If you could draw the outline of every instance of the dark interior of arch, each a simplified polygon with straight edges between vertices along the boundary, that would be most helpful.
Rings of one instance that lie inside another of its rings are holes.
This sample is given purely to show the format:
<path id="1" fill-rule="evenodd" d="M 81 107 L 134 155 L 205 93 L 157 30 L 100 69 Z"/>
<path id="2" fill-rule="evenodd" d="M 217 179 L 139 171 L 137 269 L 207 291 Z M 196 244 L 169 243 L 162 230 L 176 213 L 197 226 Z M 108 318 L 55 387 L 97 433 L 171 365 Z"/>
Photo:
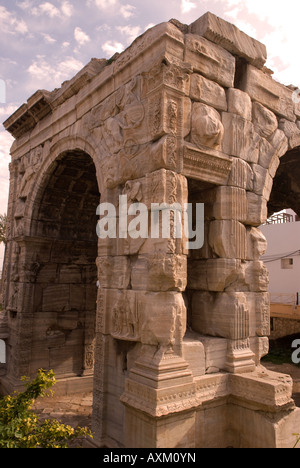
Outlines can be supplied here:
<path id="1" fill-rule="evenodd" d="M 279 167 L 274 179 L 273 187 L 268 205 L 268 215 L 270 216 L 274 213 L 289 208 L 293 209 L 300 217 L 300 147 L 299 147 L 289 151 L 281 158 Z"/>
<path id="2" fill-rule="evenodd" d="M 97 293 L 97 272 L 96 261 L 97 257 L 96 210 L 100 200 L 95 167 L 91 157 L 82 151 L 70 151 L 60 156 L 51 168 L 36 204 L 37 204 L 31 232 L 35 243 L 34 257 L 37 265 L 37 273 L 35 284 L 33 331 L 33 355 L 35 360 L 32 372 L 40 368 L 53 369 L 57 377 L 79 376 L 93 372 L 93 354 Z"/>
<path id="3" fill-rule="evenodd" d="M 96 176 L 96 170 L 93 162 L 89 155 L 81 151 L 73 151 L 65 153 L 54 163 L 46 185 L 38 208 L 37 223 L 37 234 L 56 238 L 78 240 L 93 242 L 96 240 L 96 231 L 92 227 L 96 219 L 96 209 L 99 203 L 100 196 Z"/>

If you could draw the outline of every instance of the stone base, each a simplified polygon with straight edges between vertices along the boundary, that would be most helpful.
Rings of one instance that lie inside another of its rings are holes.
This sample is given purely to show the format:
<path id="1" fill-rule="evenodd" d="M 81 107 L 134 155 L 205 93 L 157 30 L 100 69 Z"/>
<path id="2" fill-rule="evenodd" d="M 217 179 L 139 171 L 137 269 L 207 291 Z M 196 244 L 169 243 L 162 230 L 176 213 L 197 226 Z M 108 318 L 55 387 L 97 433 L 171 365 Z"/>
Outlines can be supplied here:
<path id="1" fill-rule="evenodd" d="M 292 381 L 289 376 L 268 371 L 261 366 L 251 373 L 239 375 L 222 373 L 202 376 L 193 380 L 193 384 L 161 390 L 148 388 L 142 384 L 128 379 L 122 400 L 125 405 L 125 446 L 129 448 L 224 448 L 228 447 L 241 448 L 292 448 L 296 440 L 293 434 L 298 432 L 300 427 L 300 409 L 296 408 L 292 397 Z M 139 398 L 144 399 L 145 405 L 143 411 L 140 403 Z M 156 401 L 156 411 L 153 410 Z"/>

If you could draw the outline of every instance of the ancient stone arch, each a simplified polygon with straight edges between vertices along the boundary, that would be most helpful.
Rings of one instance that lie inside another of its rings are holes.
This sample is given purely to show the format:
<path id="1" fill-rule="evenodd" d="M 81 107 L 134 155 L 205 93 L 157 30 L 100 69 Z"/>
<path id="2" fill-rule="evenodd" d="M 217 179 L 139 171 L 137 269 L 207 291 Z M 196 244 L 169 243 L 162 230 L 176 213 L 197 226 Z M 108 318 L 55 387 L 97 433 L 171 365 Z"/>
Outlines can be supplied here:
<path id="1" fill-rule="evenodd" d="M 109 61 L 94 59 L 71 80 L 52 92 L 38 91 L 5 122 L 5 127 L 16 139 L 11 151 L 8 241 L 4 270 L 4 311 L 1 315 L 0 332 L 7 341 L 6 375 L 1 378 L 1 391 L 9 391 L 18 386 L 20 376 L 34 373 L 38 367 L 51 367 L 58 374 L 60 391 L 72 392 L 93 389 L 93 425 L 95 445 L 114 447 L 291 447 L 300 417 L 292 398 L 292 382 L 289 376 L 269 372 L 259 364 L 268 350 L 269 316 L 268 273 L 260 259 L 266 249 L 266 241 L 259 229 L 267 215 L 283 203 L 291 206 L 300 214 L 298 185 L 295 177 L 300 140 L 300 107 L 295 103 L 294 90 L 275 81 L 266 67 L 266 48 L 225 21 L 208 13 L 188 27 L 175 20 L 154 27 L 138 38 L 126 51 Z M 188 251 L 185 238 L 177 238 L 172 230 L 169 238 L 95 238 L 97 203 L 110 203 L 117 208 L 124 194 L 130 203 L 142 202 L 149 210 L 152 203 L 205 205 L 204 246 Z"/>

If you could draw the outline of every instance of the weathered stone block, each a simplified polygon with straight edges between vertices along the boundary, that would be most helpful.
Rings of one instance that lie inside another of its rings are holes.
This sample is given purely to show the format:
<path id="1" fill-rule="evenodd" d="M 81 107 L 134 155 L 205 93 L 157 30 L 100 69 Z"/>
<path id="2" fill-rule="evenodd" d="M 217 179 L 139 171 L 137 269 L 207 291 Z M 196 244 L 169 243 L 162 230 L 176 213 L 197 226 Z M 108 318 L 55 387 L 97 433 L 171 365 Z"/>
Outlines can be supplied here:
<path id="1" fill-rule="evenodd" d="M 76 283 L 79 284 L 82 282 L 81 269 L 78 265 L 62 265 L 59 271 L 59 282 L 62 283 L 68 284 L 68 283 L 72 284 Z"/>
<path id="2" fill-rule="evenodd" d="M 253 352 L 255 356 L 255 360 L 256 366 L 262 365 L 261 364 L 261 359 L 267 355 L 268 355 L 269 351 L 269 341 L 268 337 L 251 337 L 250 340 L 250 347 Z"/>
<path id="3" fill-rule="evenodd" d="M 279 159 L 277 155 L 277 149 L 268 141 L 264 138 L 261 138 L 260 144 L 260 148 L 259 165 L 268 170 L 274 158 L 275 159 Z"/>
<path id="4" fill-rule="evenodd" d="M 284 132 L 278 129 L 275 132 L 269 139 L 269 141 L 275 149 L 278 156 L 280 159 L 288 150 L 288 139 Z"/>
<path id="5" fill-rule="evenodd" d="M 203 196 L 203 201 L 205 204 L 205 215 L 211 219 L 222 220 L 234 220 L 244 222 L 247 218 L 248 206 L 246 191 L 242 189 L 234 187 L 223 186 L 215 188 L 216 189 L 206 191 Z"/>
<path id="6" fill-rule="evenodd" d="M 206 363 L 205 361 L 206 369 L 206 373 L 211 374 L 219 372 L 226 369 L 226 358 L 228 343 L 227 339 L 222 338 L 205 336 L 200 336 L 202 337 L 197 338 L 203 343 L 205 350 Z"/>
<path id="7" fill-rule="evenodd" d="M 50 311 L 54 312 L 55 311 L 70 310 L 70 289 L 69 285 L 59 284 L 52 285 L 48 285 L 43 291 L 43 298 L 42 311 Z"/>
<path id="8" fill-rule="evenodd" d="M 221 121 L 220 114 L 213 108 L 205 104 L 199 103 L 194 103 L 192 110 L 192 119 L 191 142 L 195 144 L 199 147 L 203 146 L 202 145 L 218 149 L 221 145 L 223 140 L 224 132 L 224 128 Z"/>
<path id="9" fill-rule="evenodd" d="M 235 65 L 235 59 L 231 54 L 219 46 L 214 44 L 203 37 L 192 34 L 186 34 L 186 40 L 185 55 L 184 60 L 192 65 L 195 72 L 199 72 L 209 79 L 213 80 L 226 87 L 233 87 L 234 83 Z"/>
<path id="10" fill-rule="evenodd" d="M 252 103 L 249 95 L 242 91 L 238 89 L 232 88 L 227 89 L 228 111 L 230 113 L 237 114 L 247 120 L 252 121 Z"/>
<path id="11" fill-rule="evenodd" d="M 179 60 L 174 61 L 170 56 L 166 59 L 160 60 L 156 63 L 152 64 L 148 71 L 142 72 L 143 80 L 143 92 L 145 96 L 156 89 L 165 86 L 173 89 L 185 95 L 189 95 L 192 67 L 188 64 Z"/>
<path id="12" fill-rule="evenodd" d="M 239 158 L 233 158 L 232 163 L 232 167 L 228 182 L 228 185 L 245 189 L 248 191 L 253 191 L 253 172 L 250 165 L 245 161 Z"/>
<path id="13" fill-rule="evenodd" d="M 268 215 L 267 202 L 262 196 L 252 192 L 247 192 L 248 210 L 246 222 L 247 225 L 258 226 L 262 225 L 267 219 Z"/>
<path id="14" fill-rule="evenodd" d="M 254 192 L 259 195 L 263 195 L 264 189 L 265 191 L 265 186 L 268 173 L 268 170 L 259 165 L 253 163 L 252 167 L 254 176 Z"/>
<path id="15" fill-rule="evenodd" d="M 128 48 L 123 52 L 111 66 L 110 76 L 114 74 L 117 79 L 115 83 L 116 88 L 125 83 L 133 76 L 132 67 L 134 66 L 135 73 L 137 74 L 145 70 L 145 53 L 147 61 L 150 65 L 154 55 L 156 61 L 159 56 L 162 58 L 169 55 L 182 61 L 183 57 L 184 35 L 176 26 L 169 22 L 164 22 L 146 31 L 146 33 L 141 36 Z"/>
<path id="16" fill-rule="evenodd" d="M 198 34 L 221 46 L 233 54 L 243 58 L 248 62 L 259 68 L 263 67 L 267 59 L 267 51 L 265 45 L 254 39 L 238 29 L 236 26 L 224 20 L 209 12 L 208 12 L 189 26 L 192 33 Z"/>
<path id="17" fill-rule="evenodd" d="M 184 255 L 166 255 L 157 253 L 157 255 L 147 255 L 138 257 L 136 260 L 132 260 L 131 267 L 131 285 L 134 290 L 161 291 L 184 291 L 186 287 L 187 275 L 187 257 Z"/>
<path id="18" fill-rule="evenodd" d="M 300 130 L 296 124 L 296 123 L 283 119 L 281 119 L 279 123 L 279 129 L 283 131 L 286 136 L 288 137 L 290 150 L 298 146 L 298 142 L 300 141 Z"/>
<path id="19" fill-rule="evenodd" d="M 85 310 L 86 302 L 86 286 L 81 284 L 82 285 L 74 284 L 70 284 L 70 310 L 78 311 L 82 311 Z M 93 309 L 95 310 L 96 308 L 96 284 L 93 296 L 94 302 L 95 300 Z"/>
<path id="20" fill-rule="evenodd" d="M 294 122 L 296 119 L 294 112 L 294 104 L 292 98 L 292 90 L 272 79 L 272 77 L 260 70 L 248 64 L 246 73 L 242 84 L 241 89 L 247 93 L 253 100 L 258 102 L 275 113 Z"/>
<path id="21" fill-rule="evenodd" d="M 247 230 L 247 257 L 245 257 L 249 260 L 260 260 L 260 259 L 265 253 L 267 249 L 267 241 L 265 237 L 261 231 L 257 228 L 253 227 Z"/>
<path id="22" fill-rule="evenodd" d="M 259 261 L 254 261 L 252 262 L 246 262 L 243 266 L 245 269 L 245 283 L 249 286 L 249 291 L 254 292 L 264 292 L 268 291 L 269 281 L 269 274 L 267 269 L 263 262 Z"/>
<path id="23" fill-rule="evenodd" d="M 253 124 L 249 121 L 236 114 L 228 113 L 222 113 L 222 120 L 224 127 L 223 151 L 229 155 L 239 157 L 242 159 L 251 163 L 257 163 L 259 156 L 259 145 L 260 137 L 255 131 Z"/>
<path id="24" fill-rule="evenodd" d="M 278 122 L 275 114 L 268 109 L 257 102 L 253 102 L 253 121 L 255 129 L 260 135 L 266 138 L 270 137 L 275 132 L 278 127 Z"/>
<path id="25" fill-rule="evenodd" d="M 185 336 L 183 340 L 182 347 L 182 353 L 183 357 L 188 364 L 190 369 L 192 372 L 194 378 L 200 376 L 205 375 L 206 371 L 206 367 L 205 350 L 203 343 L 198 340 L 194 339 L 193 337 Z"/>
<path id="26" fill-rule="evenodd" d="M 190 131 L 191 101 L 189 97 L 183 97 L 172 91 L 163 89 L 149 94 L 146 112 L 146 120 L 148 123 L 148 133 L 150 133 L 152 140 L 155 141 L 159 138 L 167 134 L 178 136 L 186 137 Z M 133 129 L 132 135 L 128 135 L 128 139 L 132 138 L 136 138 L 136 129 Z"/>
<path id="27" fill-rule="evenodd" d="M 106 334 L 110 334 L 116 339 L 123 341 L 140 342 L 147 345 L 161 346 L 165 349 L 176 346 L 180 344 L 185 333 L 186 327 L 186 310 L 183 298 L 181 293 L 171 292 L 154 292 L 126 290 L 107 290 L 99 291 L 98 302 L 100 305 L 98 313 L 98 331 Z"/>
<path id="28" fill-rule="evenodd" d="M 97 261 L 98 271 L 98 277 L 100 284 L 100 288 L 113 289 L 127 289 L 130 283 L 130 261 L 128 257 L 124 256 L 115 256 L 113 257 L 98 257 Z"/>
<path id="29" fill-rule="evenodd" d="M 269 200 L 270 195 L 273 185 L 273 179 L 270 174 L 268 170 L 258 165 L 254 164 L 253 163 L 252 169 L 253 167 L 254 179 L 254 189 L 253 189 L 256 194 L 261 195 L 265 200 Z"/>
<path id="30" fill-rule="evenodd" d="M 256 322 L 256 335 L 260 337 L 268 337 L 270 334 L 270 297 L 269 293 L 259 293 L 255 295 L 255 300 Z"/>
<path id="31" fill-rule="evenodd" d="M 52 264 L 48 263 L 48 264 L 42 266 L 39 272 L 39 276 L 38 279 L 39 283 L 53 283 L 57 281 L 59 277 L 58 266 L 57 264 Z"/>
<path id="32" fill-rule="evenodd" d="M 191 83 L 190 96 L 192 100 L 202 102 L 207 105 L 211 106 L 220 111 L 227 111 L 227 103 L 225 89 L 213 81 L 209 80 L 201 75 L 193 73 L 191 77 Z"/>
<path id="33" fill-rule="evenodd" d="M 233 340 L 240 340 L 248 338 L 249 334 L 249 313 L 247 305 L 247 299 L 244 293 L 219 293 L 195 292 L 193 296 L 192 307 L 193 314 L 192 317 L 192 326 L 194 330 L 202 334 L 211 336 L 227 338 Z"/>
<path id="34" fill-rule="evenodd" d="M 237 221 L 231 221 L 227 220 L 219 221 L 217 220 L 210 223 L 209 238 L 209 244 L 216 255 L 222 258 L 242 259 L 246 259 L 246 229 L 244 225 Z"/>
<path id="35" fill-rule="evenodd" d="M 212 291 L 219 292 L 223 291 L 236 281 L 239 274 L 239 261 L 235 259 L 229 259 L 217 258 L 219 259 L 199 260 L 190 260 L 188 264 L 188 288 L 190 289 Z"/>

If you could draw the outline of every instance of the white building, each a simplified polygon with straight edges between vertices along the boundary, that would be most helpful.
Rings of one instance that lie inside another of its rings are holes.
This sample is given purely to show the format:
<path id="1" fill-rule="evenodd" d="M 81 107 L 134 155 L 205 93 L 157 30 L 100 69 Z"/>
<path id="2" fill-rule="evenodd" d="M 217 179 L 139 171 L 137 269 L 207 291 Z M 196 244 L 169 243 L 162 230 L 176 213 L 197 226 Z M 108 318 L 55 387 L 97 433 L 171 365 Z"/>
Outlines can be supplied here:
<path id="1" fill-rule="evenodd" d="M 269 220 L 270 224 L 262 225 L 261 229 L 268 242 L 268 248 L 266 254 L 262 259 L 265 263 L 269 271 L 270 281 L 270 286 L 271 302 L 291 303 L 297 300 L 297 293 L 299 296 L 299 300 L 298 304 L 300 304 L 300 222 L 297 222 L 298 218 L 296 214 L 291 210 L 285 210 L 285 212 L 274 216 Z M 277 295 L 282 300 L 275 300 Z"/>
<path id="2" fill-rule="evenodd" d="M 276 339 L 284 336 L 298 334 L 300 331 L 300 224 L 298 216 L 291 210 L 286 210 L 269 219 L 268 224 L 261 226 L 261 230 L 267 239 L 268 243 L 268 248 L 266 253 L 262 259 L 265 263 L 269 271 L 270 284 L 269 287 L 271 303 L 271 339 Z"/>

